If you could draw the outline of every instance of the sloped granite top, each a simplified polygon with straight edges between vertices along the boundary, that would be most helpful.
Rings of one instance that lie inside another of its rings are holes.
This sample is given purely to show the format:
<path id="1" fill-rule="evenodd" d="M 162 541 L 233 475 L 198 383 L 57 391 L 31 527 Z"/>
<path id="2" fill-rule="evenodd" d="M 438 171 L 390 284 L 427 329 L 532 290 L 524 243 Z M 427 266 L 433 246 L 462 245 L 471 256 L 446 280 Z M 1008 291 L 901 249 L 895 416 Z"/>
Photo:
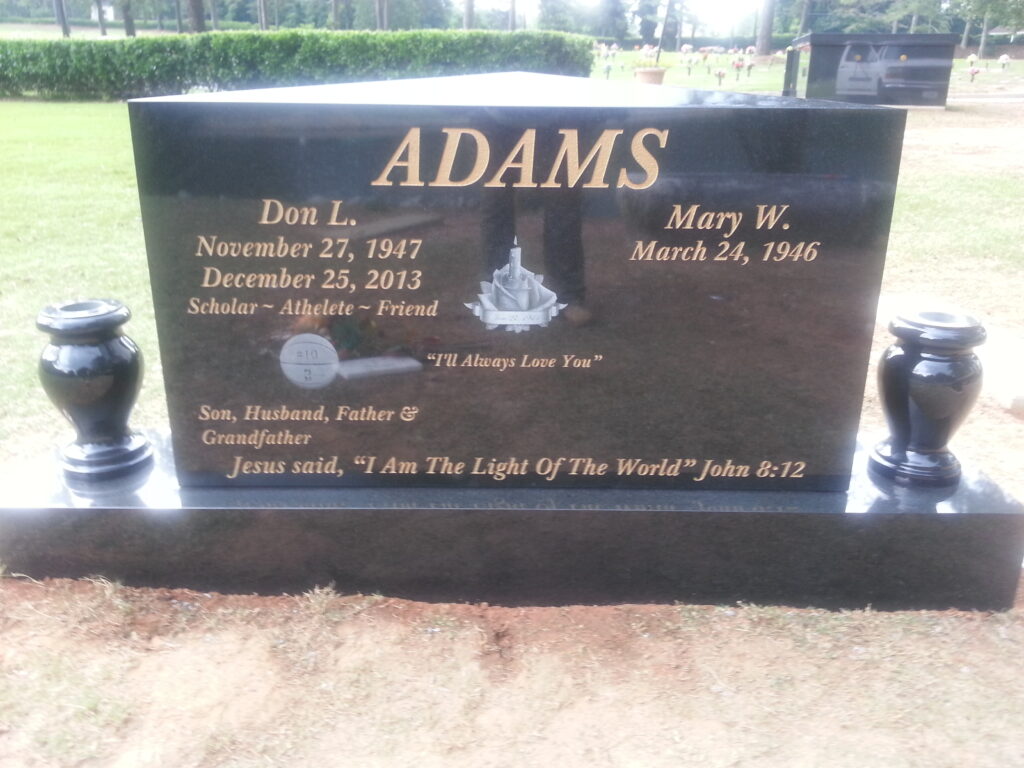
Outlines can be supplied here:
<path id="1" fill-rule="evenodd" d="M 878 110 L 887 108 L 820 100 L 812 100 L 770 95 L 698 90 L 668 86 L 639 84 L 631 81 L 605 81 L 585 78 L 520 72 L 499 73 L 262 89 L 189 94 L 132 100 L 136 102 L 177 102 L 200 103 L 393 105 L 398 106 L 443 106 L 585 108 L 667 108 L 690 107 L 832 109 L 843 110 Z"/>

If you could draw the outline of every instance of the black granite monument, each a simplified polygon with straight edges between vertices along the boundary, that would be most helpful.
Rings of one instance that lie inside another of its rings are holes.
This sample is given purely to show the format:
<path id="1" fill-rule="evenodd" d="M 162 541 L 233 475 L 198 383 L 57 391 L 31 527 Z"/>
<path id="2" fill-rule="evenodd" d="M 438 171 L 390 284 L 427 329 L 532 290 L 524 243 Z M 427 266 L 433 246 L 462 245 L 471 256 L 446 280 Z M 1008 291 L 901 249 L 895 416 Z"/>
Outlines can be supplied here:
<path id="1" fill-rule="evenodd" d="M 141 199 L 179 480 L 186 486 L 249 485 L 757 489 L 844 490 L 848 485 L 899 159 L 904 116 L 901 112 L 767 97 L 652 88 L 540 75 L 510 74 L 144 99 L 130 104 Z"/>
<path id="2" fill-rule="evenodd" d="M 856 436 L 905 116 L 882 108 L 513 74 L 178 97 L 132 102 L 130 109 L 173 442 L 154 434 L 155 466 L 104 482 L 69 487 L 52 461 L 3 481 L 10 495 L 0 514 L 0 558 L 10 570 L 36 577 L 102 575 L 132 584 L 266 592 L 305 590 L 317 584 L 423 599 L 502 601 L 510 604 L 629 601 L 748 601 L 831 606 L 1005 608 L 1012 604 L 1024 548 L 1023 508 L 968 465 L 957 485 L 947 458 L 938 488 L 908 489 L 920 421 L 895 418 L 893 437 L 873 454 L 894 477 L 869 476 Z M 952 362 L 939 360 L 944 375 L 901 390 L 902 362 L 884 385 L 896 407 L 939 383 L 946 403 L 963 376 Z M 904 339 L 893 360 L 931 356 Z"/>

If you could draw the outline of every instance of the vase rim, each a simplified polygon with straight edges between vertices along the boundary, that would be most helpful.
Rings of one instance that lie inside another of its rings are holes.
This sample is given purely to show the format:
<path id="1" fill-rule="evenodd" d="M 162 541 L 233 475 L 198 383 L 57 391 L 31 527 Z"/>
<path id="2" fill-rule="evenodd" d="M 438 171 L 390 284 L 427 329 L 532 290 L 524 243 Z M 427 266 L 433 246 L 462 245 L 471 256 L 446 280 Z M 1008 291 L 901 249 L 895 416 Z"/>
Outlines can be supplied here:
<path id="1" fill-rule="evenodd" d="M 68 301 L 46 306 L 39 314 L 36 319 L 37 328 L 45 332 L 78 335 L 89 334 L 114 329 L 128 321 L 131 316 L 130 310 L 121 302 L 111 299 L 86 299 Z"/>
<path id="2" fill-rule="evenodd" d="M 978 319 L 962 311 L 954 309 L 918 309 L 898 314 L 890 323 L 890 331 L 900 339 L 930 343 L 945 346 L 972 347 L 982 344 L 986 339 L 986 330 Z"/>

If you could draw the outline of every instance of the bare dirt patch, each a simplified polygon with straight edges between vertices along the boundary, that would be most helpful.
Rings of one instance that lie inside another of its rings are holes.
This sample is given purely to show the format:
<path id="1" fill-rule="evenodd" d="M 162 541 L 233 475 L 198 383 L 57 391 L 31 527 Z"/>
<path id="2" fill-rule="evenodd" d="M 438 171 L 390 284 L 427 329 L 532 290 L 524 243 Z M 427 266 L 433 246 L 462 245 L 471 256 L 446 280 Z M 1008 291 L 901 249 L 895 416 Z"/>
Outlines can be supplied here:
<path id="1" fill-rule="evenodd" d="M 577 606 L 529 608 L 421 603 L 318 589 L 297 597 L 226 596 L 182 590 L 136 590 L 102 582 L 2 580 L 0 592 L 0 766 L 162 766 L 519 766 L 523 765 L 614 766 L 1018 766 L 1024 745 L 1018 726 L 1024 699 L 1017 656 L 1024 639 L 1021 609 L 1004 614 L 839 612 L 746 606 Z"/>

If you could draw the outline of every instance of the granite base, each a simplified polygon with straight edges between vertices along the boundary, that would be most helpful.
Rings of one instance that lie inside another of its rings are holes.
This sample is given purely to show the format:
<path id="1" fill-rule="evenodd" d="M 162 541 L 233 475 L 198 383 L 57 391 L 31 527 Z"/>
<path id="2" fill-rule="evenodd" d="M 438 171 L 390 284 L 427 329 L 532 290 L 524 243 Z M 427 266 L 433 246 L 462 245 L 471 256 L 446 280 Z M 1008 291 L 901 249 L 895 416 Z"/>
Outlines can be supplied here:
<path id="1" fill-rule="evenodd" d="M 1000 610 L 1012 607 L 1024 553 L 1024 508 L 968 465 L 956 489 L 914 491 L 868 476 L 864 455 L 859 453 L 848 493 L 511 490 L 182 489 L 176 484 L 166 441 L 156 440 L 157 459 L 151 473 L 76 491 L 65 486 L 52 460 L 6 471 L 0 521 L 0 557 L 9 572 L 37 578 L 100 576 L 134 586 L 182 587 L 217 592 L 295 593 L 333 582 L 339 591 L 375 593 L 420 600 L 485 602 L 510 605 L 637 602 L 754 603 L 835 608 Z"/>

